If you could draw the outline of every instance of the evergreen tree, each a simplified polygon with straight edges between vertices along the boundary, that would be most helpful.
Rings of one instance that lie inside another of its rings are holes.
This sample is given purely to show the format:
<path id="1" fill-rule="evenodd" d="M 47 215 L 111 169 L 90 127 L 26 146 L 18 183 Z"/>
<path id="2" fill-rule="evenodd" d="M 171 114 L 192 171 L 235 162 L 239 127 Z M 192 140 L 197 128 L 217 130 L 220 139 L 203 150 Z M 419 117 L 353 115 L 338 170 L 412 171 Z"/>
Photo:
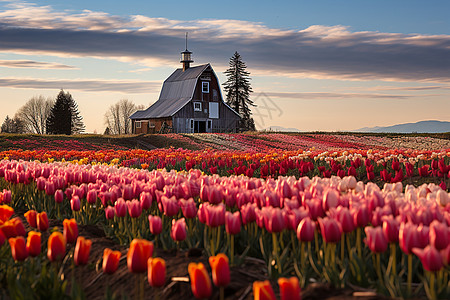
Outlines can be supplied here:
<path id="1" fill-rule="evenodd" d="M 1 132 L 4 133 L 22 133 L 24 132 L 24 128 L 23 123 L 21 119 L 16 117 L 12 118 L 8 118 L 10 117 L 7 115 L 2 125 L 1 126 Z"/>
<path id="2" fill-rule="evenodd" d="M 83 132 L 85 127 L 83 123 L 82 118 L 79 113 L 77 104 L 76 104 L 69 92 L 65 93 L 62 89 L 57 97 L 54 105 L 51 110 L 49 117 L 47 118 L 46 127 L 48 134 L 64 134 L 69 135 L 74 134 L 78 134 Z"/>
<path id="3" fill-rule="evenodd" d="M 250 73 L 246 69 L 247 65 L 243 62 L 239 53 L 235 51 L 234 56 L 230 58 L 229 67 L 225 72 L 228 78 L 224 85 L 224 89 L 226 93 L 226 103 L 234 109 L 241 117 L 241 130 L 255 130 L 255 125 L 253 120 L 251 117 L 251 113 L 250 106 L 256 106 L 250 98 L 250 94 L 252 91 L 250 84 Z"/>

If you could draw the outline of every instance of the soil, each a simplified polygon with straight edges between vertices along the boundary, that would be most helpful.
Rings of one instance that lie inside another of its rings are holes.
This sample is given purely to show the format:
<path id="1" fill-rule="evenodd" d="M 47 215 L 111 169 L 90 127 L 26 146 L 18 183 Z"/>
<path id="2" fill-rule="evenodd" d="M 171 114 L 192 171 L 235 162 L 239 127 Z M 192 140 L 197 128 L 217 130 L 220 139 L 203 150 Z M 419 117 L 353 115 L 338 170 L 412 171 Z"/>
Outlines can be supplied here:
<path id="1" fill-rule="evenodd" d="M 126 263 L 126 256 L 128 248 L 120 245 L 105 236 L 104 231 L 97 225 L 79 225 L 79 235 L 92 240 L 89 265 L 75 268 L 75 278 L 81 285 L 87 299 L 105 299 L 105 292 L 108 285 L 120 300 L 124 296 L 130 299 L 136 299 L 136 282 L 140 277 L 129 272 Z M 155 249 L 155 256 L 163 258 L 166 262 L 166 285 L 159 289 L 150 288 L 145 274 L 141 275 L 144 281 L 145 293 L 145 299 L 154 299 L 157 293 L 160 299 L 195 299 L 191 291 L 188 272 L 188 263 L 193 262 L 202 262 L 210 272 L 209 264 L 207 257 L 201 249 L 191 249 L 187 251 L 165 251 L 161 249 Z M 242 265 L 231 268 L 231 282 L 225 289 L 225 298 L 238 300 L 253 299 L 252 285 L 254 281 L 268 280 L 265 264 L 263 260 L 247 257 Z M 306 300 L 319 299 L 332 299 L 336 300 L 353 299 L 363 300 L 390 299 L 371 292 L 363 292 L 350 289 L 338 289 L 328 284 L 314 283 L 302 291 L 302 299 Z M 117 272 L 112 275 L 103 274 L 101 270 L 102 257 L 104 248 L 109 248 L 121 251 L 122 255 Z M 62 227 L 62 221 L 50 220 L 50 228 L 56 227 Z M 213 296 L 209 299 L 219 299 L 219 289 L 213 286 Z M 278 286 L 274 279 L 270 282 L 278 298 L 279 293 Z M 70 281 L 70 266 L 67 262 L 65 273 Z M 48 232 L 41 237 L 46 240 Z"/>

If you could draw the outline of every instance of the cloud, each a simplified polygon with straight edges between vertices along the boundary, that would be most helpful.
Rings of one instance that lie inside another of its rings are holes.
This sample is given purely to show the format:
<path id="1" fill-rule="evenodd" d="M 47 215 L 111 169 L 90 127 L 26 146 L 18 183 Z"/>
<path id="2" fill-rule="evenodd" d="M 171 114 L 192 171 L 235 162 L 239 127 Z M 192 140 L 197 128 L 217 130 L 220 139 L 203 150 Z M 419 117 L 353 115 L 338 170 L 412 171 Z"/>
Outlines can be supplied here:
<path id="1" fill-rule="evenodd" d="M 54 89 L 77 90 L 89 92 L 116 92 L 136 94 L 147 93 L 158 93 L 161 87 L 161 82 L 151 81 L 100 80 L 96 79 L 76 80 L 52 79 L 20 78 L 0 78 L 0 87 L 17 88 L 46 89 Z"/>
<path id="2" fill-rule="evenodd" d="M 76 69 L 75 67 L 56 63 L 40 62 L 28 60 L 0 60 L 0 67 L 17 68 L 26 68 L 47 69 Z"/>
<path id="3" fill-rule="evenodd" d="M 136 15 L 127 18 L 111 15 L 107 13 L 85 10 L 79 13 L 55 11 L 52 7 L 13 2 L 5 11 L 0 12 L 0 51 L 11 51 L 41 53 L 63 56 L 76 56 L 109 57 L 124 61 L 138 62 L 148 67 L 154 67 L 158 65 L 178 65 L 177 57 L 184 45 L 184 32 L 189 31 L 189 49 L 194 52 L 194 60 L 205 62 L 212 62 L 214 66 L 226 66 L 229 58 L 236 50 L 241 54 L 253 75 L 274 75 L 328 79 L 442 82 L 450 83 L 450 35 L 433 35 L 390 33 L 371 31 L 352 32 L 347 26 L 330 26 L 314 25 L 301 30 L 274 29 L 257 22 L 209 19 L 185 21 Z"/>
<path id="4" fill-rule="evenodd" d="M 419 97 L 434 97 L 439 95 L 430 94 L 428 95 L 402 95 L 392 94 L 358 93 L 344 93 L 322 92 L 264 92 L 265 95 L 269 97 L 296 99 L 350 99 L 354 98 L 369 99 L 405 99 Z M 258 96 L 258 92 L 252 97 Z"/>

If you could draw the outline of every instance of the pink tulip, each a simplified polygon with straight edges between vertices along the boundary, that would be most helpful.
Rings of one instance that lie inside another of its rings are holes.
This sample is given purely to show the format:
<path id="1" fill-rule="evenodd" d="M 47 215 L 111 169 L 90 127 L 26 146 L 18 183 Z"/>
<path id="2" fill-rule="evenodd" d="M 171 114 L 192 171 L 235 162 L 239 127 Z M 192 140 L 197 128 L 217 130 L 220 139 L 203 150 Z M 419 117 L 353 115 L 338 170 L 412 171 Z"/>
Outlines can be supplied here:
<path id="1" fill-rule="evenodd" d="M 71 204 L 71 209 L 74 211 L 78 211 L 80 210 L 81 202 L 78 196 L 73 196 L 70 202 Z"/>
<path id="2" fill-rule="evenodd" d="M 186 223 L 184 218 L 182 218 L 177 220 L 173 219 L 172 222 L 171 236 L 174 241 L 181 241 L 185 240 L 187 236 Z"/>
<path id="3" fill-rule="evenodd" d="M 180 209 L 180 207 L 177 200 L 174 196 L 169 198 L 165 196 L 162 196 L 161 199 L 162 207 L 163 205 L 164 214 L 170 217 L 177 215 Z"/>
<path id="4" fill-rule="evenodd" d="M 316 221 L 319 218 L 324 216 L 325 214 L 323 210 L 322 203 L 317 199 L 311 199 L 313 200 L 308 200 L 306 203 L 310 213 L 311 218 Z"/>
<path id="5" fill-rule="evenodd" d="M 365 227 L 369 222 L 371 218 L 370 216 L 370 212 L 368 208 L 365 204 L 362 204 L 352 209 L 353 219 L 354 217 L 354 225 L 357 227 Z"/>
<path id="6" fill-rule="evenodd" d="M 64 198 L 64 194 L 62 190 L 56 190 L 54 196 L 55 202 L 58 203 L 62 203 Z"/>
<path id="7" fill-rule="evenodd" d="M 313 240 L 314 240 L 315 223 L 308 217 L 307 217 L 303 219 L 302 219 L 297 228 L 297 237 L 300 241 L 305 242 L 309 242 Z"/>
<path id="8" fill-rule="evenodd" d="M 157 235 L 161 233 L 162 231 L 162 221 L 160 217 L 159 216 L 155 216 L 149 215 L 148 217 L 149 223 L 149 227 L 150 231 L 153 235 Z"/>
<path id="9" fill-rule="evenodd" d="M 318 219 L 321 231 L 322 236 L 325 242 L 328 243 L 336 243 L 340 241 L 342 233 L 342 229 L 340 224 L 334 219 L 330 219 L 332 218 L 325 217 L 324 219 L 320 218 Z"/>
<path id="10" fill-rule="evenodd" d="M 91 204 L 95 204 L 97 200 L 97 191 L 93 189 L 92 189 L 88 191 L 86 196 L 87 200 L 88 203 Z"/>
<path id="11" fill-rule="evenodd" d="M 284 215 L 284 211 L 281 209 L 277 207 L 273 208 L 274 207 L 268 207 L 266 211 L 266 217 L 267 223 L 264 225 L 266 225 L 266 229 L 271 233 L 275 232 L 276 233 L 283 231 L 286 227 L 286 221 Z"/>
<path id="12" fill-rule="evenodd" d="M 419 246 L 418 234 L 416 233 L 418 226 L 411 223 L 404 223 L 402 222 L 400 226 L 399 233 L 399 245 L 402 250 L 405 254 L 412 254 L 412 249 Z"/>
<path id="13" fill-rule="evenodd" d="M 127 213 L 127 206 L 125 200 L 122 198 L 118 198 L 114 205 L 115 212 L 117 217 L 125 217 Z"/>
<path id="14" fill-rule="evenodd" d="M 302 219 L 309 216 L 309 212 L 305 209 L 303 207 L 301 208 L 291 209 L 287 211 L 286 215 L 287 221 L 287 229 L 292 230 L 297 230 L 297 228 Z M 298 201 L 294 201 L 297 202 L 298 204 Z"/>
<path id="15" fill-rule="evenodd" d="M 221 203 L 223 199 L 223 195 L 222 191 L 219 187 L 213 186 L 209 186 L 209 202 L 212 204 L 217 204 Z"/>
<path id="16" fill-rule="evenodd" d="M 388 246 L 388 242 L 383 233 L 382 227 L 373 227 L 367 226 L 365 229 L 366 237 L 367 237 L 365 241 L 368 246 L 372 252 L 379 253 L 384 252 L 386 251 Z"/>
<path id="17" fill-rule="evenodd" d="M 430 229 L 429 236 L 430 244 L 438 250 L 442 250 L 446 248 L 449 244 L 449 237 L 450 233 L 449 229 L 447 225 L 436 220 L 434 220 L 430 225 Z"/>
<path id="18" fill-rule="evenodd" d="M 336 211 L 336 216 L 337 222 L 338 220 L 341 225 L 343 233 L 349 233 L 355 230 L 356 226 L 354 225 L 353 218 L 351 214 L 349 209 L 345 207 L 339 206 Z"/>
<path id="19" fill-rule="evenodd" d="M 424 268 L 425 269 L 431 272 L 435 272 L 440 270 L 443 266 L 443 260 L 438 250 L 429 244 L 428 246 L 423 249 L 417 248 L 413 248 L 412 251 L 414 254 L 418 256 L 421 261 Z"/>
<path id="20" fill-rule="evenodd" d="M 109 206 L 105 208 L 105 213 L 106 219 L 110 220 L 114 219 L 115 213 L 115 211 L 113 207 Z"/>
<path id="21" fill-rule="evenodd" d="M 241 220 L 239 211 L 232 213 L 228 211 L 225 214 L 225 224 L 226 232 L 233 235 L 238 234 L 241 230 Z"/>
<path id="22" fill-rule="evenodd" d="M 152 198 L 151 193 L 147 192 L 142 192 L 140 195 L 140 203 L 142 210 L 147 210 L 151 207 L 152 203 Z"/>
<path id="23" fill-rule="evenodd" d="M 133 187 L 132 185 L 126 185 L 123 187 L 122 194 L 122 198 L 125 200 L 129 200 L 133 199 L 134 196 Z"/>
<path id="24" fill-rule="evenodd" d="M 399 241 L 399 229 L 400 225 L 397 220 L 392 217 L 393 216 L 387 216 L 389 217 L 384 217 L 382 226 L 384 235 L 388 242 L 389 243 L 398 243 Z"/>
<path id="25" fill-rule="evenodd" d="M 180 201 L 182 212 L 185 218 L 189 219 L 193 218 L 197 216 L 197 208 L 193 198 L 189 198 L 188 200 L 181 199 Z"/>
<path id="26" fill-rule="evenodd" d="M 334 208 L 338 206 L 339 202 L 339 193 L 337 190 L 331 189 L 327 189 L 329 190 L 326 190 L 323 196 L 323 209 L 324 211 L 328 211 L 330 208 Z"/>
<path id="27" fill-rule="evenodd" d="M 54 183 L 51 181 L 47 180 L 45 184 L 45 191 L 48 196 L 53 196 L 55 193 L 56 189 Z"/>
<path id="28" fill-rule="evenodd" d="M 225 213 L 226 209 L 224 204 L 222 202 L 221 204 L 215 205 L 205 205 L 205 208 L 206 224 L 211 227 L 217 227 L 225 224 Z"/>
<path id="29" fill-rule="evenodd" d="M 126 201 L 126 203 L 128 208 L 128 212 L 130 216 L 130 217 L 135 218 L 139 217 L 142 213 L 142 208 L 139 201 L 140 200 L 134 199 L 131 201 Z"/>

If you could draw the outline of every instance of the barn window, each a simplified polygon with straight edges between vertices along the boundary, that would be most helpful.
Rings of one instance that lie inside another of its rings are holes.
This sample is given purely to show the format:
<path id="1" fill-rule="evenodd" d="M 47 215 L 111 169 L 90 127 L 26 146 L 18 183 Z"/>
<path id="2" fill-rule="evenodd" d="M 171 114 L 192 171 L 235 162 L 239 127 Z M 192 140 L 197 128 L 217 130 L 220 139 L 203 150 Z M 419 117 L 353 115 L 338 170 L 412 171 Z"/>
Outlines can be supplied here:
<path id="1" fill-rule="evenodd" d="M 216 89 L 213 89 L 213 101 L 218 101 L 218 93 Z"/>
<path id="2" fill-rule="evenodd" d="M 201 102 L 194 102 L 194 111 L 202 111 L 202 107 Z"/>
<path id="3" fill-rule="evenodd" d="M 136 128 L 141 128 L 141 121 L 137 121 L 135 122 L 136 126 L 135 124 Z"/>
<path id="4" fill-rule="evenodd" d="M 194 127 L 194 119 L 190 119 L 190 129 L 193 129 Z"/>
<path id="5" fill-rule="evenodd" d="M 202 82 L 202 92 L 205 93 L 209 93 L 209 82 Z"/>
<path id="6" fill-rule="evenodd" d="M 207 124 L 207 128 L 210 129 L 212 128 L 212 120 L 208 120 Z"/>

